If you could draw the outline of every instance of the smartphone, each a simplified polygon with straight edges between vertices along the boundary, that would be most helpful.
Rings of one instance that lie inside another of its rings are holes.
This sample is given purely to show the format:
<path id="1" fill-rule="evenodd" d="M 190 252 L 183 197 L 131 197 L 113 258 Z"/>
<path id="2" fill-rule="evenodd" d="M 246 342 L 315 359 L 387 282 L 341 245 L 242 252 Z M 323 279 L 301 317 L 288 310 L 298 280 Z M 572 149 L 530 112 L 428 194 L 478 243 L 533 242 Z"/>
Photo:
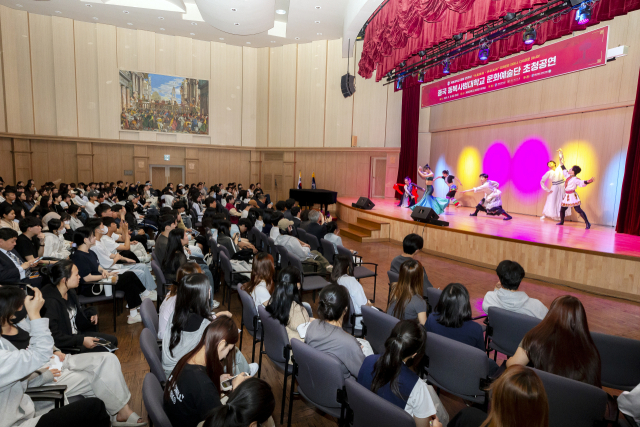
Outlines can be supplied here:
<path id="1" fill-rule="evenodd" d="M 27 296 L 32 296 L 33 298 L 34 294 L 35 296 L 34 289 L 32 286 L 25 283 L 20 283 L 19 286 L 22 290 L 24 290 Z"/>
<path id="2" fill-rule="evenodd" d="M 111 342 L 106 340 L 102 338 L 99 338 L 99 339 L 96 343 L 100 345 L 107 346 L 111 345 L 112 344 Z"/>
<path id="3" fill-rule="evenodd" d="M 32 265 L 38 263 L 41 259 L 42 261 L 43 257 L 41 257 L 34 259 L 31 263 Z"/>
<path id="4" fill-rule="evenodd" d="M 232 388 L 232 380 L 236 378 L 239 374 L 235 376 L 234 376 L 229 379 L 222 382 L 221 384 L 221 388 L 224 390 L 228 390 Z"/>

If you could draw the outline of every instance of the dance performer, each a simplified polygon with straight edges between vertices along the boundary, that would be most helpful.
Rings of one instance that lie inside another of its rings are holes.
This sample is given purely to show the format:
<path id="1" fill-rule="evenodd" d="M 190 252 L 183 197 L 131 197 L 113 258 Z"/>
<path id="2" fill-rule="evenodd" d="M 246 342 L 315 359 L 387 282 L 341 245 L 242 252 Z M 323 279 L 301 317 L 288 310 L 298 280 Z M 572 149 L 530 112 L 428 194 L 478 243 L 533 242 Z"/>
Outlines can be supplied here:
<path id="1" fill-rule="evenodd" d="M 563 172 L 561 167 L 557 167 L 555 161 L 551 160 L 548 163 L 549 170 L 545 173 L 540 182 L 542 189 L 549 193 L 540 220 L 542 221 L 547 217 L 556 220 L 560 220 L 560 210 L 562 201 L 565 195 L 565 190 L 564 185 L 565 181 Z M 545 182 L 549 179 L 552 183 L 552 186 L 548 189 Z"/>
<path id="2" fill-rule="evenodd" d="M 488 180 L 488 175 L 484 173 L 479 175 L 481 183 L 481 186 L 469 190 L 461 191 L 464 193 L 472 191 L 474 192 L 484 192 L 484 197 L 478 205 L 477 205 L 474 213 L 470 214 L 470 216 L 477 216 L 478 212 L 481 211 L 485 212 L 489 215 L 505 215 L 504 221 L 510 220 L 513 218 L 502 208 L 501 195 L 501 191 L 498 189 L 499 183 L 495 181 Z"/>
<path id="3" fill-rule="evenodd" d="M 455 199 L 455 197 L 458 187 L 454 182 L 454 180 L 458 182 L 459 186 L 462 187 L 462 184 L 459 179 L 454 176 L 450 174 L 448 170 L 443 170 L 442 175 L 435 178 L 434 183 L 438 179 L 442 178 L 447 186 L 449 187 L 449 190 L 445 197 L 451 202 L 449 203 L 458 208 L 460 202 Z"/>
<path id="4" fill-rule="evenodd" d="M 434 175 L 427 163 L 424 168 L 420 166 L 418 168 L 418 173 L 421 178 L 425 179 L 426 183 L 426 189 L 420 201 L 409 209 L 414 210 L 418 206 L 428 207 L 432 208 L 434 212 L 439 215 L 443 213 L 445 209 L 449 204 L 449 200 L 438 198 L 433 196 L 434 189 L 433 187 Z"/>
<path id="5" fill-rule="evenodd" d="M 588 220 L 586 213 L 581 208 L 581 201 L 576 191 L 577 186 L 584 187 L 593 182 L 594 178 L 585 181 L 578 178 L 577 175 L 581 172 L 581 168 L 575 164 L 570 170 L 565 169 L 564 158 L 561 148 L 559 151 L 560 164 L 565 178 L 565 195 L 562 201 L 560 212 L 560 222 L 556 225 L 563 225 L 567 209 L 568 210 L 571 206 L 582 217 L 586 225 L 585 229 L 590 229 L 591 225 Z"/>
<path id="6" fill-rule="evenodd" d="M 396 206 L 408 208 L 416 204 L 418 194 L 416 189 L 426 190 L 413 183 L 410 177 L 406 177 L 404 180 L 405 184 L 395 184 L 393 188 L 402 195 L 401 203 Z"/>

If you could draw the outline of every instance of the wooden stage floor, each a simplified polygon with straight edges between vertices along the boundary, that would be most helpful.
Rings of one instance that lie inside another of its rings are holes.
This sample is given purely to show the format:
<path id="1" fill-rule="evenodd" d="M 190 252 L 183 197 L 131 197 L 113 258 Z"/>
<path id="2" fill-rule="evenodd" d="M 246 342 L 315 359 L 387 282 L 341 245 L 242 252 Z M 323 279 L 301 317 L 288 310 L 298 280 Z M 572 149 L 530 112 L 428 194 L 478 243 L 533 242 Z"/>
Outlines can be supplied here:
<path id="1" fill-rule="evenodd" d="M 584 223 L 566 221 L 564 226 L 558 226 L 555 221 L 548 219 L 541 221 L 539 217 L 509 213 L 514 217 L 512 221 L 504 221 L 502 216 L 489 216 L 481 212 L 475 217 L 468 216 L 475 209 L 467 207 L 448 207 L 440 219 L 449 222 L 449 229 L 457 230 L 537 244 L 556 246 L 625 257 L 640 257 L 640 237 L 624 234 L 618 234 L 613 227 L 593 225 L 589 231 L 585 229 Z M 397 207 L 395 199 L 374 198 L 375 207 L 366 213 L 392 219 L 411 221 L 411 209 Z M 357 198 L 339 197 L 337 202 L 348 206 L 357 201 Z"/>

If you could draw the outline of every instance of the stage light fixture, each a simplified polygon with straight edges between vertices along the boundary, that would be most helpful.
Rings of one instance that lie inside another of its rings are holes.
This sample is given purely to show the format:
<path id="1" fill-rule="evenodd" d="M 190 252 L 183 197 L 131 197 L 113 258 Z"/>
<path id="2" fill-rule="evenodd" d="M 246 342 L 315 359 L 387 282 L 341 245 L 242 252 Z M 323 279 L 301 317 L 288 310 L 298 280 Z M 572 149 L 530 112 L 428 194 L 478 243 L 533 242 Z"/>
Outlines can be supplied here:
<path id="1" fill-rule="evenodd" d="M 426 50 L 422 50 L 418 52 L 418 55 L 421 57 L 419 58 L 424 58 L 422 57 L 426 56 Z"/>
<path id="2" fill-rule="evenodd" d="M 451 63 L 448 57 L 442 63 L 443 68 L 442 73 L 445 74 L 449 74 L 450 72 L 450 67 Z"/>
<path id="3" fill-rule="evenodd" d="M 401 78 L 396 81 L 396 88 L 397 90 L 401 90 L 403 87 L 403 82 L 404 78 Z"/>
<path id="4" fill-rule="evenodd" d="M 453 40 L 457 42 L 461 41 L 463 38 L 463 33 L 459 33 L 461 34 L 457 34 L 453 36 Z"/>
<path id="5" fill-rule="evenodd" d="M 402 61 L 399 65 L 400 68 L 404 68 L 406 66 L 406 62 L 404 61 Z"/>
<path id="6" fill-rule="evenodd" d="M 583 3 L 582 3 L 576 13 L 575 19 L 579 25 L 583 25 L 587 24 L 590 20 L 590 19 L 592 12 L 590 4 L 587 2 Z"/>
<path id="7" fill-rule="evenodd" d="M 505 21 L 509 22 L 516 18 L 516 14 L 514 13 L 507 13 L 504 18 L 505 20 Z"/>
<path id="8" fill-rule="evenodd" d="M 523 34 L 523 40 L 526 45 L 530 45 L 534 43 L 536 39 L 537 35 L 536 31 L 533 27 L 529 26 L 525 29 L 525 30 Z"/>
<path id="9" fill-rule="evenodd" d="M 480 46 L 479 53 L 479 58 L 481 61 L 485 61 L 488 59 L 489 55 L 489 50 L 490 44 L 486 41 L 482 41 Z"/>
<path id="10" fill-rule="evenodd" d="M 424 83 L 426 76 L 426 71 L 425 69 L 421 69 L 418 75 L 418 82 L 420 83 Z"/>

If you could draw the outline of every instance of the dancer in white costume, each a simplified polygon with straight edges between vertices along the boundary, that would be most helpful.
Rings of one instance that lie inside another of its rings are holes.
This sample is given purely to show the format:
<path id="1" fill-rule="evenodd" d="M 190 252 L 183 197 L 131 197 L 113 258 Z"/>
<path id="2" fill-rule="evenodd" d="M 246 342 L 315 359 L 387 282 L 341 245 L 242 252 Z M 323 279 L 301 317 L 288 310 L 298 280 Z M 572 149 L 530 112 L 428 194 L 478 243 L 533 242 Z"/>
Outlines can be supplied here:
<path id="1" fill-rule="evenodd" d="M 549 193 L 540 220 L 542 221 L 546 218 L 550 218 L 556 221 L 560 219 L 560 210 L 562 201 L 565 194 L 565 190 L 564 186 L 565 180 L 563 172 L 561 167 L 557 167 L 555 161 L 551 160 L 548 163 L 549 170 L 545 173 L 540 182 L 542 189 Z M 546 180 L 550 180 L 552 185 L 549 189 L 546 185 Z M 568 215 L 572 214 L 571 213 L 569 208 Z"/>

